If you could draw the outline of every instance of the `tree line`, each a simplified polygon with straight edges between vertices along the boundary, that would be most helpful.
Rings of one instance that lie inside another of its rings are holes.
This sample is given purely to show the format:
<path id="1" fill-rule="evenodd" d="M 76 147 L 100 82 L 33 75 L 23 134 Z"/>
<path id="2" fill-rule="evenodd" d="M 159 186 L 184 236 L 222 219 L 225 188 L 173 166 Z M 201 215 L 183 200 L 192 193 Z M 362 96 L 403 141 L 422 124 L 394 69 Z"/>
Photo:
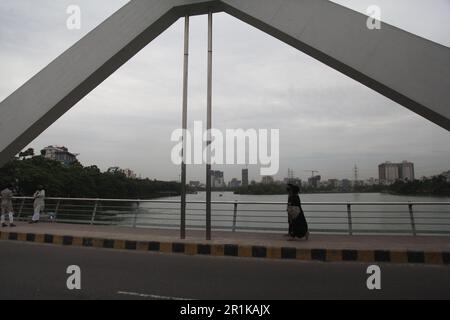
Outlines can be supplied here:
<path id="1" fill-rule="evenodd" d="M 66 166 L 57 161 L 52 160 L 39 156 L 34 156 L 27 158 L 23 154 L 21 159 L 14 159 L 3 166 L 0 170 L 0 188 L 5 188 L 8 184 L 12 184 L 17 194 L 23 196 L 28 196 L 33 194 L 39 185 L 44 186 L 48 197 L 96 198 L 133 199 L 149 199 L 164 196 L 180 195 L 181 189 L 181 185 L 176 182 L 170 182 L 147 179 L 135 179 L 126 177 L 122 172 L 102 172 L 96 165 L 84 167 L 78 162 Z"/>
<path id="2" fill-rule="evenodd" d="M 347 192 L 366 193 L 386 193 L 404 195 L 427 195 L 450 196 L 450 182 L 448 182 L 445 176 L 440 175 L 429 178 L 424 178 L 420 180 L 408 181 L 402 181 L 400 180 L 390 185 L 363 185 L 349 186 L 345 188 L 336 188 L 332 186 L 320 186 L 316 188 L 311 186 L 301 187 L 301 193 L 343 193 Z M 247 186 L 243 186 L 234 190 L 235 195 L 236 194 L 269 195 L 286 194 L 286 185 L 280 184 L 269 184 L 257 183 Z"/>

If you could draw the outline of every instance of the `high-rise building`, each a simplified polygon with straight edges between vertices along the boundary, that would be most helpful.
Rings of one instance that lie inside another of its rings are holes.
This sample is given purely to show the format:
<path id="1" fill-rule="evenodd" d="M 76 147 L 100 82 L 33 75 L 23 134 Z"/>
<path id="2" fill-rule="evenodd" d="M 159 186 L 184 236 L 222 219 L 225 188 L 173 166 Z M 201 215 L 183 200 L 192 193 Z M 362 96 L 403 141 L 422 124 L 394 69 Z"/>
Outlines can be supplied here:
<path id="1" fill-rule="evenodd" d="M 221 188 L 225 187 L 224 177 L 224 173 L 221 171 L 216 170 L 218 171 L 211 170 L 211 187 L 214 188 Z"/>
<path id="2" fill-rule="evenodd" d="M 248 174 L 248 169 L 246 168 L 247 169 L 242 169 L 242 185 L 243 187 L 247 187 L 249 185 Z"/>
<path id="3" fill-rule="evenodd" d="M 407 181 L 413 181 L 415 180 L 414 165 L 413 163 L 407 161 L 403 161 L 400 165 L 399 163 L 400 179 Z"/>
<path id="4" fill-rule="evenodd" d="M 273 184 L 274 182 L 274 180 L 272 176 L 264 176 L 262 179 L 262 184 Z"/>
<path id="5" fill-rule="evenodd" d="M 379 165 L 379 180 L 381 184 L 389 184 L 394 182 L 400 178 L 399 176 L 399 172 L 398 165 L 394 163 L 389 162 L 385 162 L 385 163 Z"/>
<path id="6" fill-rule="evenodd" d="M 312 188 L 316 188 L 318 187 L 321 180 L 321 176 L 319 175 L 315 175 L 317 176 L 310 177 L 308 180 L 309 186 L 314 187 Z"/>
<path id="7" fill-rule="evenodd" d="M 398 180 L 411 181 L 415 179 L 414 167 L 413 163 L 406 161 L 401 162 L 403 163 L 396 163 L 386 162 L 379 165 L 379 180 L 380 184 L 390 184 Z"/>

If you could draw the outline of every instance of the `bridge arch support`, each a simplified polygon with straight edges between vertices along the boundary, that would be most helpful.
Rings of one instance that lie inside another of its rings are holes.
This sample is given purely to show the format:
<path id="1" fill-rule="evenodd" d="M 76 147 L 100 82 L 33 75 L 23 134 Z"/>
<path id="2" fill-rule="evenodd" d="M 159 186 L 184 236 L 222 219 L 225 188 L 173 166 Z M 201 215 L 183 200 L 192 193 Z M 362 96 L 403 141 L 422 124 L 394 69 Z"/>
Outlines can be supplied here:
<path id="1" fill-rule="evenodd" d="M 367 86 L 442 127 L 450 131 L 450 48 L 429 41 L 382 22 L 380 30 L 368 30 L 366 16 L 326 0 L 132 0 L 102 23 L 0 103 L 0 165 L 4 164 L 91 91 L 177 20 L 187 14 L 192 15 L 206 14 L 210 10 L 217 12 L 224 11 L 290 45 Z"/>

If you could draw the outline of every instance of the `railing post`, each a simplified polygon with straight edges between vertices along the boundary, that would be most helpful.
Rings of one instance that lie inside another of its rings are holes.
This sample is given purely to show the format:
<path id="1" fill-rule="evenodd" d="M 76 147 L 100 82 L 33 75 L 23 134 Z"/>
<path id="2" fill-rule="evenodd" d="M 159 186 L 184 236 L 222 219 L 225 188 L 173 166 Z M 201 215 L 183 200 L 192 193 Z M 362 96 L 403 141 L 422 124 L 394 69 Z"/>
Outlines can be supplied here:
<path id="1" fill-rule="evenodd" d="M 416 236 L 417 234 L 415 220 L 413 210 L 413 205 L 414 204 L 410 203 L 408 205 L 410 217 L 411 225 L 413 236 Z"/>
<path id="2" fill-rule="evenodd" d="M 92 225 L 94 224 L 97 210 L 98 202 L 100 200 L 96 199 L 93 210 L 90 224 Z"/>
<path id="3" fill-rule="evenodd" d="M 353 235 L 353 232 L 352 217 L 351 205 L 349 202 L 347 205 L 348 224 L 349 235 Z"/>
<path id="4" fill-rule="evenodd" d="M 235 232 L 236 228 L 237 216 L 237 209 L 238 203 L 236 200 L 234 204 L 233 219 L 232 232 Z"/>
<path id="5" fill-rule="evenodd" d="M 54 220 L 55 222 L 57 218 L 60 205 L 60 201 L 62 200 L 58 200 L 55 208 L 55 213 Z"/>
<path id="6" fill-rule="evenodd" d="M 139 211 L 140 205 L 140 201 L 137 201 L 136 204 L 137 205 L 135 211 L 133 222 L 133 228 L 136 228 L 137 224 L 138 213 Z"/>
<path id="7" fill-rule="evenodd" d="M 19 220 L 22 214 L 25 201 L 25 197 L 23 200 L 22 198 L 21 204 L 19 208 L 18 217 L 17 215 L 18 220 Z"/>

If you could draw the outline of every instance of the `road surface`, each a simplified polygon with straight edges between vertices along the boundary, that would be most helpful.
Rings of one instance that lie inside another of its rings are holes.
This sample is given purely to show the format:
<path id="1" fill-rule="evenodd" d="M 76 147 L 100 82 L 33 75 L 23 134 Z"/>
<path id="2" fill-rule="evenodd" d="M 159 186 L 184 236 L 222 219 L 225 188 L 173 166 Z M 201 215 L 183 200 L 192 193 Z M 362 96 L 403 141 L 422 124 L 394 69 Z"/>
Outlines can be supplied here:
<path id="1" fill-rule="evenodd" d="M 191 299 L 338 299 L 413 299 L 417 298 L 432 299 L 450 299 L 450 267 L 446 266 L 381 264 L 381 290 L 369 291 L 366 284 L 368 264 L 356 263 L 332 263 L 217 257 L 194 256 L 76 247 L 67 247 L 29 243 L 0 241 L 0 299 L 168 299 L 172 298 Z M 69 265 L 78 265 L 81 269 L 81 290 L 68 290 L 66 285 L 67 277 L 66 270 Z"/>

